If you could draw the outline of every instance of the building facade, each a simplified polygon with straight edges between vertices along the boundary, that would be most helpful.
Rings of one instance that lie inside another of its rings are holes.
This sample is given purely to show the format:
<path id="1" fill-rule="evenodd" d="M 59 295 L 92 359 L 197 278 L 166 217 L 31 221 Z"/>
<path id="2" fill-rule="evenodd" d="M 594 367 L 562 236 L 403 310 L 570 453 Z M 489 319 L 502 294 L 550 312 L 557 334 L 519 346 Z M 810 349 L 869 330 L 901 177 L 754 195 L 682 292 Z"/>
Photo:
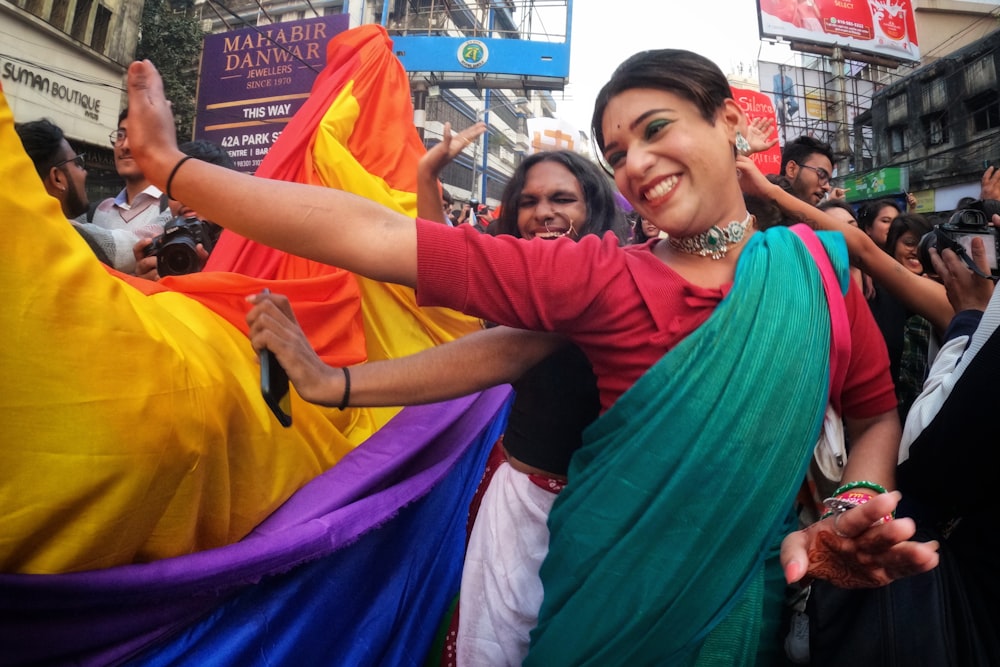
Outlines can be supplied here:
<path id="1" fill-rule="evenodd" d="M 952 210 L 963 196 L 979 197 L 981 175 L 987 166 L 1000 166 L 1000 97 L 997 74 L 1000 69 L 1000 30 L 995 32 L 914 71 L 903 79 L 880 90 L 873 99 L 870 117 L 872 131 L 876 140 L 876 164 L 878 168 L 906 170 L 909 190 L 916 194 L 924 212 Z"/>
<path id="2" fill-rule="evenodd" d="M 0 19 L 5 37 L 0 45 L 0 83 L 17 122 L 48 118 L 61 127 L 76 150 L 87 154 L 88 186 L 92 198 L 115 191 L 120 187 L 108 141 L 108 134 L 117 127 L 117 117 L 124 100 L 124 74 L 135 53 L 142 7 L 142 0 L 0 0 Z"/>

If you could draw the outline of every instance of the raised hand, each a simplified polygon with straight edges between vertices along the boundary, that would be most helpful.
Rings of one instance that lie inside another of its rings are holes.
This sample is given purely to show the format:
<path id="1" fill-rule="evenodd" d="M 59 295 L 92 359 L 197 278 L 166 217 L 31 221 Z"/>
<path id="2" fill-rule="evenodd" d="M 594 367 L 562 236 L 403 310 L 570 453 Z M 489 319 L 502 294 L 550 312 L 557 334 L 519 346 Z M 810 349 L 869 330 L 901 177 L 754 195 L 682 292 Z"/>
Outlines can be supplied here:
<path id="1" fill-rule="evenodd" d="M 938 543 L 934 541 L 925 543 L 910 541 L 915 532 L 916 526 L 912 519 L 905 518 L 888 521 L 880 519 L 894 511 L 901 495 L 898 491 L 877 495 L 869 502 L 790 534 L 782 543 L 781 560 L 787 581 L 791 583 L 802 580 L 823 579 L 841 588 L 868 588 L 882 586 L 896 579 L 928 571 L 938 565 Z"/>
<path id="2" fill-rule="evenodd" d="M 1000 200 L 1000 169 L 990 166 L 985 171 L 981 179 L 981 199 L 987 199 Z"/>
<path id="3" fill-rule="evenodd" d="M 773 138 L 769 138 L 774 130 L 774 124 L 773 120 L 763 117 L 758 117 L 749 122 L 748 125 L 746 138 L 750 146 L 750 153 L 756 153 L 765 151 L 777 144 L 779 140 L 776 134 Z"/>
<path id="4" fill-rule="evenodd" d="M 159 73 L 149 60 L 132 62 L 128 71 L 129 122 L 128 137 L 130 151 L 147 177 L 159 186 L 163 186 L 170 171 L 182 155 L 177 148 L 176 130 L 170 102 L 165 98 L 162 80 Z"/>
<path id="5" fill-rule="evenodd" d="M 437 178 L 443 168 L 468 147 L 481 135 L 486 131 L 486 123 L 479 122 L 467 128 L 456 134 L 452 133 L 450 123 L 444 125 L 442 140 L 428 150 L 421 158 L 418 164 L 418 169 L 423 173 Z"/>

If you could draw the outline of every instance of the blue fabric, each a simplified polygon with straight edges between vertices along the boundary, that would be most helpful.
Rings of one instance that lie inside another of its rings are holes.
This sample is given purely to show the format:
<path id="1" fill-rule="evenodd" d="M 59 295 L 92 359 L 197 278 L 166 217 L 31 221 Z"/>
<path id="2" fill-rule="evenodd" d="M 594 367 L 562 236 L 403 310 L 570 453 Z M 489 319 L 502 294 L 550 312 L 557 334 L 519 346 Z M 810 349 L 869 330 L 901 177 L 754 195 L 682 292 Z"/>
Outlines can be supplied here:
<path id="1" fill-rule="evenodd" d="M 443 614 L 458 590 L 464 554 L 469 503 L 479 483 L 488 453 L 503 429 L 509 407 L 509 386 L 445 403 L 407 408 L 330 470 L 300 490 L 240 543 L 187 556 L 102 570 L 61 575 L 0 575 L 0 665 L 274 665 L 414 665 L 423 663 Z"/>

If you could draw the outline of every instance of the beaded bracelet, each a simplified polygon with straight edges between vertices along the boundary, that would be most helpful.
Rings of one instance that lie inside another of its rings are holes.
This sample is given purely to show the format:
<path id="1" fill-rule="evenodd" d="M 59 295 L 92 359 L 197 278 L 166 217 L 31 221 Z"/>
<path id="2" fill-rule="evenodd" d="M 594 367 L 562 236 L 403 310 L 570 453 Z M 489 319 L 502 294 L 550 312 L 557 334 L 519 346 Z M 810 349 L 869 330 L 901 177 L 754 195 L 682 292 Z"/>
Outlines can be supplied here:
<path id="1" fill-rule="evenodd" d="M 833 496 L 838 496 L 843 493 L 860 487 L 868 488 L 875 491 L 880 494 L 888 492 L 885 488 L 877 483 L 863 480 L 847 483 L 838 488 L 833 492 Z"/>

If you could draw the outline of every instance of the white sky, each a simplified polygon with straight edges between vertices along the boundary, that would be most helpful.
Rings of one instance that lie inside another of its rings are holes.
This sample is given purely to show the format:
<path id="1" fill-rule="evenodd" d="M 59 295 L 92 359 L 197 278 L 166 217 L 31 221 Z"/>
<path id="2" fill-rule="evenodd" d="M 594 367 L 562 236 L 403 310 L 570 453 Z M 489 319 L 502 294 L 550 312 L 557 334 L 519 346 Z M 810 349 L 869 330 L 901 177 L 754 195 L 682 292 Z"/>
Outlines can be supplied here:
<path id="1" fill-rule="evenodd" d="M 760 46 L 755 0 L 613 0 L 607 3 L 596 0 L 577 0 L 573 5 L 573 18 L 569 83 L 563 93 L 552 93 L 558 105 L 556 115 L 589 135 L 589 125 L 594 97 L 619 63 L 638 51 L 656 48 L 679 48 L 691 50 L 712 59 L 728 75 L 741 63 L 755 64 L 759 56 Z M 765 56 L 778 48 L 781 54 L 787 47 L 766 46 Z"/>

